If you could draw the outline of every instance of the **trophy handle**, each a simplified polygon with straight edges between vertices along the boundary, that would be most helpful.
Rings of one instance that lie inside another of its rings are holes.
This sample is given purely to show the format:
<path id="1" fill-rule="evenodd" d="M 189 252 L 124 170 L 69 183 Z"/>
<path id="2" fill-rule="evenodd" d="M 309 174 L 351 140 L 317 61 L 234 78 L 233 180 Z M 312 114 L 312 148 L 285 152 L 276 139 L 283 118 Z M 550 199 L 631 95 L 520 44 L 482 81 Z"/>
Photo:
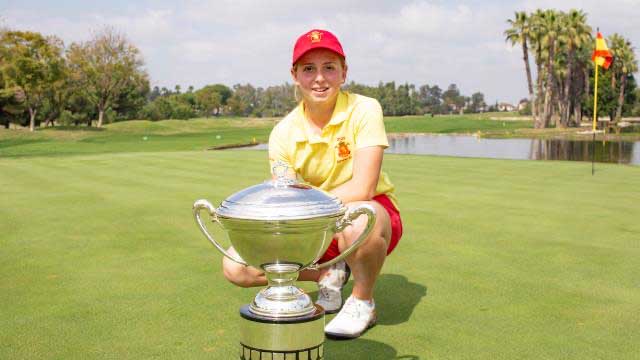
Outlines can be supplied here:
<path id="1" fill-rule="evenodd" d="M 308 268 L 312 270 L 318 270 L 332 265 L 342 260 L 356 250 L 367 237 L 373 228 L 376 217 L 376 210 L 370 205 L 366 204 L 362 204 L 349 211 L 343 218 L 337 221 L 336 226 L 336 232 L 339 232 L 351 225 L 353 221 L 361 215 L 366 214 L 368 219 L 366 227 L 357 240 L 343 252 L 335 258 L 324 263 L 311 265 Z"/>
<path id="2" fill-rule="evenodd" d="M 216 249 L 220 252 L 226 257 L 235 262 L 243 265 L 248 266 L 248 264 L 243 260 L 230 255 L 213 237 L 207 230 L 207 229 L 201 218 L 200 214 L 201 210 L 206 209 L 210 216 L 213 221 L 219 224 L 216 213 L 215 208 L 211 203 L 204 199 L 200 199 L 195 202 L 193 206 L 193 213 L 196 221 L 201 231 L 210 242 L 214 245 Z"/>

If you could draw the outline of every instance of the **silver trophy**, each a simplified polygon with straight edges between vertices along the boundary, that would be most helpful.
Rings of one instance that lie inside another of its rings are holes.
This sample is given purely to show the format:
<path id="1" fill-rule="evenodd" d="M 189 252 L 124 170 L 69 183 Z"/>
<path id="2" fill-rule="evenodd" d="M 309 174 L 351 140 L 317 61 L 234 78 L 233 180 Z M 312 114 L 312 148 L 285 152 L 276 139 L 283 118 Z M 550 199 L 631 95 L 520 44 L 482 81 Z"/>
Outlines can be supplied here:
<path id="1" fill-rule="evenodd" d="M 305 269 L 319 270 L 342 260 L 354 251 L 366 238 L 375 224 L 375 208 L 365 204 L 348 210 L 340 200 L 330 193 L 285 177 L 286 166 L 276 165 L 273 169 L 278 178 L 242 190 L 230 196 L 216 209 L 208 200 L 199 200 L 194 203 L 193 210 L 196 222 L 204 235 L 223 255 L 240 264 L 263 269 L 269 285 L 258 293 L 251 304 L 243 306 L 240 310 L 242 321 L 240 340 L 240 359 L 324 359 L 324 309 L 314 304 L 309 295 L 295 285 L 299 272 Z M 349 226 L 360 214 L 368 217 L 366 228 L 354 243 L 333 260 L 321 264 L 317 264 L 331 242 L 334 234 Z M 214 238 L 208 230 L 201 216 L 201 210 L 206 210 L 212 221 L 224 229 L 231 243 L 241 258 L 232 256 Z"/>

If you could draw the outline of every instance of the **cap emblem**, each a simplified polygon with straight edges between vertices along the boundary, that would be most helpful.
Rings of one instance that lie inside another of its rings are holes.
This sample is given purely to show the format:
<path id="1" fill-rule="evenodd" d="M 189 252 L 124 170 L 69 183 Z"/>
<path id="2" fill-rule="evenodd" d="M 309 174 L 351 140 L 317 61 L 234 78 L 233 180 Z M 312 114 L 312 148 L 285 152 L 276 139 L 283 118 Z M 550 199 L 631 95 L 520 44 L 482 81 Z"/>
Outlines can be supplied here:
<path id="1" fill-rule="evenodd" d="M 312 31 L 308 36 L 311 42 L 312 43 L 316 43 L 321 41 L 323 33 L 318 31 Z"/>

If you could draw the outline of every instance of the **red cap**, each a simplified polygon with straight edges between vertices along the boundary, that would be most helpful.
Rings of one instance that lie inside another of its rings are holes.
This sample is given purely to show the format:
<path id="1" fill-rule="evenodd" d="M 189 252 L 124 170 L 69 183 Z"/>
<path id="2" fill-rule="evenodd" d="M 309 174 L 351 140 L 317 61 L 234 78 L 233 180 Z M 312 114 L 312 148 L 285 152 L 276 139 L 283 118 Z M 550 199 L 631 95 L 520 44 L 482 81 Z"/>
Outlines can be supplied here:
<path id="1" fill-rule="evenodd" d="M 296 64 L 297 60 L 310 50 L 318 48 L 322 48 L 330 50 L 338 54 L 344 58 L 346 57 L 339 41 L 335 35 L 330 32 L 325 30 L 314 29 L 300 36 L 297 40 L 294 47 L 292 64 Z"/>

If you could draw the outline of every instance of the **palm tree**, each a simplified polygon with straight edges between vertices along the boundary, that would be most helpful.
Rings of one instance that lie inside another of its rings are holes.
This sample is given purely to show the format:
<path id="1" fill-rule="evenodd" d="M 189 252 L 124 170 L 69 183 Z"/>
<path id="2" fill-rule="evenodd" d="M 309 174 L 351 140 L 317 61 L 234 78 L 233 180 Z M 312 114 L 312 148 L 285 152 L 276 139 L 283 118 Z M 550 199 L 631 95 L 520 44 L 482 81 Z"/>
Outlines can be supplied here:
<path id="1" fill-rule="evenodd" d="M 536 65 L 536 72 L 537 76 L 536 83 L 536 96 L 535 100 L 532 104 L 532 112 L 534 111 L 538 116 L 535 122 L 535 128 L 543 128 L 543 120 L 541 116 L 541 109 L 544 91 L 543 90 L 543 82 L 545 71 L 543 66 L 547 54 L 546 47 L 543 41 L 545 32 L 544 28 L 541 24 L 541 18 L 544 11 L 539 9 L 529 16 L 529 37 L 532 47 L 534 50 L 534 58 Z"/>
<path id="2" fill-rule="evenodd" d="M 579 126 L 582 116 L 582 100 L 584 95 L 590 93 L 590 71 L 593 67 L 593 62 L 591 61 L 591 57 L 594 47 L 594 42 L 592 37 L 591 40 L 584 43 L 580 47 L 576 48 L 575 59 L 572 83 L 571 97 L 574 102 L 573 107 L 574 115 L 573 120 L 575 125 Z"/>
<path id="3" fill-rule="evenodd" d="M 586 24 L 586 14 L 581 10 L 572 9 L 562 17 L 563 22 L 562 27 L 562 31 L 560 37 L 567 47 L 567 56 L 566 79 L 563 91 L 562 102 L 561 125 L 565 126 L 569 125 L 569 119 L 572 106 L 580 100 L 573 98 L 569 95 L 573 93 L 572 83 L 576 70 L 576 55 L 577 49 L 581 48 L 586 43 L 591 41 L 591 27 Z"/>
<path id="4" fill-rule="evenodd" d="M 554 115 L 558 114 L 560 116 L 556 120 L 555 125 L 559 127 L 566 127 L 562 119 L 562 114 L 564 114 L 567 102 L 565 98 L 565 90 L 567 89 L 569 72 L 568 71 L 568 44 L 563 34 L 564 31 L 559 31 L 555 44 L 555 54 L 553 66 L 553 77 L 554 81 L 552 85 L 552 102 L 551 107 Z M 561 24 L 563 26 L 564 13 L 559 13 Z"/>
<path id="5" fill-rule="evenodd" d="M 614 64 L 613 68 L 614 72 L 613 77 L 619 76 L 620 84 L 618 101 L 615 119 L 616 122 L 620 121 L 622 114 L 622 108 L 624 104 L 625 89 L 628 76 L 638 71 L 638 62 L 635 56 L 634 49 L 631 45 L 631 43 L 620 35 L 616 33 L 610 36 L 609 41 L 611 45 L 611 51 L 614 57 Z"/>
<path id="6" fill-rule="evenodd" d="M 555 59 L 556 46 L 558 35 L 561 30 L 561 26 L 559 13 L 554 10 L 545 10 L 541 15 L 539 22 L 540 25 L 544 34 L 542 39 L 548 50 L 546 75 L 544 104 L 541 127 L 546 128 L 550 122 L 552 114 L 552 102 L 554 79 L 554 71 L 553 67 Z"/>
<path id="7" fill-rule="evenodd" d="M 512 46 L 514 46 L 519 43 L 522 47 L 523 55 L 523 60 L 525 64 L 529 95 L 529 100 L 532 105 L 534 104 L 534 92 L 531 71 L 529 61 L 528 46 L 530 26 L 530 22 L 525 11 L 521 12 L 515 12 L 514 19 L 508 19 L 507 21 L 511 27 L 504 32 L 506 38 L 505 40 L 510 42 Z M 535 106 L 531 106 L 532 114 L 535 122 L 537 115 Z"/>

